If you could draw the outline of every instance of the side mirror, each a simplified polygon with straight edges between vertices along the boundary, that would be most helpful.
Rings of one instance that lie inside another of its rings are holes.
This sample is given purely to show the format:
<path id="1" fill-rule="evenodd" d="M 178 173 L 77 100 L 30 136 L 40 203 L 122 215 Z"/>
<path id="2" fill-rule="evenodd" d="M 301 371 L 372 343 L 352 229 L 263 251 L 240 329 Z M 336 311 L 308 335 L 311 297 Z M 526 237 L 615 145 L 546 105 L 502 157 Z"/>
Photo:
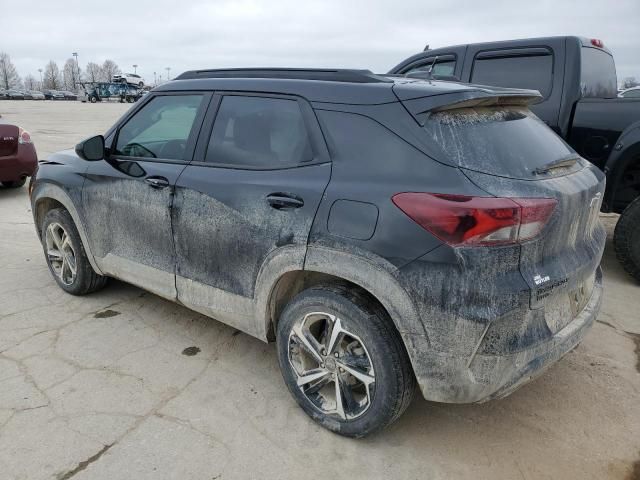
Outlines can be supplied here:
<path id="1" fill-rule="evenodd" d="M 103 135 L 98 135 L 84 140 L 76 145 L 75 150 L 76 154 L 81 158 L 88 161 L 95 161 L 102 160 L 105 156 L 105 141 Z"/>

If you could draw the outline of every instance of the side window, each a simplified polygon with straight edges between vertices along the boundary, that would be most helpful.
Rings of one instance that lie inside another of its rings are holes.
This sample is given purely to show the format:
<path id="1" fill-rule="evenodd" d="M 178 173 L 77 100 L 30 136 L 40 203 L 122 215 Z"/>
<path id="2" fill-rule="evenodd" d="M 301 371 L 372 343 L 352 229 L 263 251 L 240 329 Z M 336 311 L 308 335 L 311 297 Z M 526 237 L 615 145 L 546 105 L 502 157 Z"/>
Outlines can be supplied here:
<path id="1" fill-rule="evenodd" d="M 313 155 L 302 112 L 297 101 L 277 98 L 233 96 L 223 96 L 218 112 L 208 146 L 205 161 L 239 167 L 275 168 L 293 165 L 312 160 Z"/>
<path id="2" fill-rule="evenodd" d="M 553 70 L 553 57 L 550 53 L 546 55 L 495 57 L 490 56 L 477 58 L 474 63 L 472 72 L 471 83 L 485 85 L 538 90 L 546 98 L 551 93 Z"/>
<path id="3" fill-rule="evenodd" d="M 174 96 L 159 96 L 154 98 L 132 117 L 119 129 L 114 155 L 180 160 L 184 159 L 187 142 L 199 108 L 203 101 L 203 95 L 176 95 Z"/>
<path id="4" fill-rule="evenodd" d="M 640 89 L 633 89 L 635 90 L 630 90 L 626 92 L 625 92 L 621 95 L 625 98 L 636 98 L 640 97 Z"/>
<path id="5" fill-rule="evenodd" d="M 438 60 L 433 67 L 432 74 L 438 76 L 454 76 L 456 62 L 453 58 L 452 60 Z M 434 59 L 433 58 L 425 60 L 425 62 L 411 68 L 404 72 L 404 74 L 428 72 L 432 64 Z"/>

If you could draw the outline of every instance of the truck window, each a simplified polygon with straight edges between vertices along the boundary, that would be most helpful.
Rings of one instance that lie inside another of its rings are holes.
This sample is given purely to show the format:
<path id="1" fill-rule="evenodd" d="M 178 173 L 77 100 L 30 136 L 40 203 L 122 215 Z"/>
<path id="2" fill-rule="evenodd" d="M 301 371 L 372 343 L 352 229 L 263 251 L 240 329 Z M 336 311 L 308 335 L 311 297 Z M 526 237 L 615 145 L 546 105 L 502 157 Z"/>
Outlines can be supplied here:
<path id="1" fill-rule="evenodd" d="M 538 90 L 545 99 L 551 93 L 553 74 L 553 57 L 551 53 L 539 55 L 503 56 L 489 56 L 485 53 L 478 57 L 474 62 L 471 79 L 471 83 L 512 88 L 521 88 Z"/>
<path id="2" fill-rule="evenodd" d="M 587 47 L 582 47 L 581 64 L 581 92 L 583 98 L 612 98 L 617 96 L 617 80 L 614 59 L 610 54 L 603 50 L 597 48 Z"/>
<path id="3" fill-rule="evenodd" d="M 454 59 L 450 60 L 438 60 L 433 67 L 432 74 L 438 76 L 454 76 L 455 69 L 456 63 Z M 419 64 L 413 66 L 404 72 L 404 74 L 413 73 L 428 72 L 431 67 L 434 59 L 430 58 Z"/>

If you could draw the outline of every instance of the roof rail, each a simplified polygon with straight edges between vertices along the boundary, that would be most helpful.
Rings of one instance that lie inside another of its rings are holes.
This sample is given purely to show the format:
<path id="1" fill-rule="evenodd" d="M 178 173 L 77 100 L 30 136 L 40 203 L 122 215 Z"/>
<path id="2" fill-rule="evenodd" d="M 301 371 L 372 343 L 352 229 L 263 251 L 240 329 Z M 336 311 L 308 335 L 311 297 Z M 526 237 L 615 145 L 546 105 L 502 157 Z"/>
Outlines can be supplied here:
<path id="1" fill-rule="evenodd" d="M 212 69 L 188 71 L 183 73 L 175 78 L 177 80 L 211 78 L 254 78 L 287 79 L 314 80 L 357 83 L 389 83 L 393 80 L 374 74 L 370 70 L 346 69 L 315 69 L 293 68 L 233 68 L 231 69 Z"/>

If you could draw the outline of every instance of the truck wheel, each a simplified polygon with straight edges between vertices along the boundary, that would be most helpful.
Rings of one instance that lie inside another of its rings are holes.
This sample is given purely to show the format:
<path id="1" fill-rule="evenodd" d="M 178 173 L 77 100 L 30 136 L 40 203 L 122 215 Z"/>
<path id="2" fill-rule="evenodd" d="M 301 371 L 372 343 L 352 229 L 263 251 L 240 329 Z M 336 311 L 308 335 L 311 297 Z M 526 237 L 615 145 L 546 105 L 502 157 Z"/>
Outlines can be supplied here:
<path id="1" fill-rule="evenodd" d="M 25 183 L 26 181 L 26 177 L 19 180 L 15 181 L 13 181 L 1 182 L 4 187 L 7 188 L 18 188 L 22 187 Z"/>
<path id="2" fill-rule="evenodd" d="M 277 345 L 279 365 L 287 387 L 303 410 L 315 421 L 325 428 L 348 437 L 363 437 L 389 425 L 400 417 L 412 400 L 416 383 L 402 340 L 385 311 L 358 293 L 345 287 L 332 285 L 323 285 L 310 288 L 297 295 L 286 307 L 277 324 Z"/>
<path id="3" fill-rule="evenodd" d="M 628 205 L 621 215 L 617 223 L 614 233 L 614 244 L 616 255 L 624 270 L 637 280 L 640 281 L 640 196 Z"/>
<path id="4" fill-rule="evenodd" d="M 108 278 L 97 274 L 93 269 L 87 257 L 78 232 L 69 212 L 60 208 L 48 211 L 44 218 L 42 225 L 42 241 L 46 262 L 56 282 L 64 291 L 73 295 L 82 295 L 100 290 L 106 285 Z"/>
<path id="5" fill-rule="evenodd" d="M 92 103 L 96 103 L 97 101 L 97 97 L 93 96 L 90 97 L 90 102 Z"/>

